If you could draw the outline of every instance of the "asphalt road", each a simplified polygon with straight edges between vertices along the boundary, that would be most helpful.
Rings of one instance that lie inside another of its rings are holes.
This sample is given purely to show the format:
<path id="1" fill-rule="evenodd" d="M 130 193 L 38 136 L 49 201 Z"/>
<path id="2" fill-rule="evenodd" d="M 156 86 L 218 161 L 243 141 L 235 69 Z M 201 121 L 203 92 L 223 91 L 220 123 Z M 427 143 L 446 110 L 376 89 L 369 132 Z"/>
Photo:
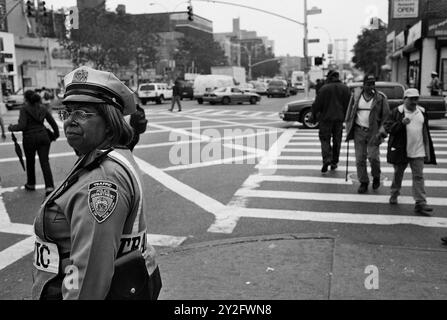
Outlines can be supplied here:
<path id="1" fill-rule="evenodd" d="M 317 130 L 305 130 L 299 123 L 286 123 L 279 120 L 278 113 L 286 102 L 301 98 L 302 94 L 296 97 L 263 99 L 259 105 L 199 105 L 194 101 L 182 101 L 183 112 L 169 112 L 169 101 L 162 105 L 148 104 L 144 107 L 149 120 L 149 129 L 141 138 L 134 153 L 143 172 L 149 206 L 148 214 L 150 241 L 161 252 L 177 247 L 208 241 L 241 237 L 282 234 L 327 234 L 347 243 L 363 243 L 412 248 L 443 249 L 438 238 L 447 234 L 447 201 L 445 196 L 447 184 L 447 119 L 432 121 L 432 133 L 439 161 L 438 166 L 427 166 L 425 173 L 429 202 L 435 208 L 434 217 L 416 217 L 413 212 L 410 172 L 406 174 L 400 204 L 393 207 L 388 204 L 389 187 L 392 176 L 392 167 L 382 161 L 383 179 L 380 190 L 360 196 L 356 193 L 357 187 L 353 149 L 351 144 L 348 181 L 345 180 L 346 144 L 342 146 L 342 161 L 338 170 L 324 174 L 320 173 L 321 157 Z M 28 192 L 23 189 L 26 177 L 16 158 L 9 134 L 6 141 L 0 143 L 0 299 L 28 299 L 31 281 L 32 224 L 36 212 L 44 196 L 43 179 L 38 163 L 36 167 L 38 191 Z M 61 181 L 76 160 L 63 135 L 52 145 L 50 159 L 55 181 Z M 19 110 L 12 110 L 4 118 L 6 126 L 17 121 Z M 381 147 L 381 156 L 386 157 L 386 143 Z"/>

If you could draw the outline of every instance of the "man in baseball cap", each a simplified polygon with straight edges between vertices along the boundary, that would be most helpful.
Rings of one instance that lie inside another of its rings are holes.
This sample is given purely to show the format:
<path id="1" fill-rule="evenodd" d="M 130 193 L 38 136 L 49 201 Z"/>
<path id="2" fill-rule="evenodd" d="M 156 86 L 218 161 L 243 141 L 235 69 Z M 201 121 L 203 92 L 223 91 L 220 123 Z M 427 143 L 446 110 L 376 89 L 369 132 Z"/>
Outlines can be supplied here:
<path id="1" fill-rule="evenodd" d="M 404 104 L 394 109 L 385 124 L 386 131 L 390 134 L 387 157 L 388 162 L 394 165 L 394 176 L 391 188 L 391 196 L 389 200 L 390 204 L 394 205 L 398 203 L 403 176 L 408 165 L 410 165 L 412 173 L 412 181 L 413 197 L 415 201 L 415 205 L 414 212 L 419 215 L 430 216 L 433 209 L 427 205 L 423 174 L 424 164 L 436 164 L 436 158 L 432 141 L 429 129 L 428 118 L 424 108 L 418 105 L 419 93 L 417 89 L 411 88 L 404 91 Z"/>
<path id="2" fill-rule="evenodd" d="M 66 89 L 63 101 L 63 105 L 72 102 L 106 103 L 115 107 L 121 111 L 123 115 L 130 115 L 136 111 L 136 107 L 132 91 L 116 77 L 113 73 L 92 69 L 93 68 L 83 66 L 74 70 L 65 76 L 64 81 Z"/>

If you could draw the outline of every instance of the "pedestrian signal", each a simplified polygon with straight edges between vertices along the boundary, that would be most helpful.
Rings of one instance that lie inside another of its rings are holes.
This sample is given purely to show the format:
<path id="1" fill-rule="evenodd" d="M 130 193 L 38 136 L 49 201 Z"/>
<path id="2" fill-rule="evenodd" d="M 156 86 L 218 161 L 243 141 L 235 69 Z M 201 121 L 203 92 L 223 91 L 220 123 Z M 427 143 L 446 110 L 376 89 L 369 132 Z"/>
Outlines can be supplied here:
<path id="1" fill-rule="evenodd" d="M 314 60 L 314 64 L 315 66 L 319 66 L 323 64 L 323 57 L 315 57 Z"/>
<path id="2" fill-rule="evenodd" d="M 188 18 L 189 21 L 193 21 L 194 20 L 193 17 L 193 8 L 190 4 L 187 8 Z"/>

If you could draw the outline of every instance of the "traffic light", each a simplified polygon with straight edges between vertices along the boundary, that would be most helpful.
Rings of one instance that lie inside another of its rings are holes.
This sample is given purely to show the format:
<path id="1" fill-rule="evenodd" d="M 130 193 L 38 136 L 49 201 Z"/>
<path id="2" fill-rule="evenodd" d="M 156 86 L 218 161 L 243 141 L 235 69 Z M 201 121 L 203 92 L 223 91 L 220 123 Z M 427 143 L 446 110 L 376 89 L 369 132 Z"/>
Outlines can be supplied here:
<path id="1" fill-rule="evenodd" d="M 323 57 L 315 57 L 314 60 L 314 64 L 315 66 L 319 66 L 323 64 Z"/>
<path id="2" fill-rule="evenodd" d="M 45 1 L 38 1 L 38 13 L 44 16 L 48 15 L 47 14 L 46 9 L 46 5 Z"/>
<path id="3" fill-rule="evenodd" d="M 30 17 L 34 17 L 34 3 L 35 2 L 27 0 L 26 4 L 27 10 L 26 8 L 27 16 Z"/>
<path id="4" fill-rule="evenodd" d="M 189 21 L 193 21 L 194 20 L 193 17 L 193 9 L 192 5 L 190 5 L 187 7 L 188 13 L 187 11 L 188 15 L 188 19 Z"/>

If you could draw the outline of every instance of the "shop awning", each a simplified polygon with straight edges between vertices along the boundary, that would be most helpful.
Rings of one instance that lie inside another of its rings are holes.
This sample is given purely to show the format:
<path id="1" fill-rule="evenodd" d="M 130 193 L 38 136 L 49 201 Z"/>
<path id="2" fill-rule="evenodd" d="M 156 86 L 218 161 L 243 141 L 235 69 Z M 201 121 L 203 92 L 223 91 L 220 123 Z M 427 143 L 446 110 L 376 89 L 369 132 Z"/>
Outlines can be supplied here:
<path id="1" fill-rule="evenodd" d="M 403 50 L 401 49 L 395 52 L 391 55 L 391 59 L 401 59 L 403 56 Z"/>
<path id="2" fill-rule="evenodd" d="M 415 51 L 420 50 L 422 41 L 421 40 L 420 38 L 412 43 L 407 45 L 402 49 L 403 53 L 410 53 Z"/>

